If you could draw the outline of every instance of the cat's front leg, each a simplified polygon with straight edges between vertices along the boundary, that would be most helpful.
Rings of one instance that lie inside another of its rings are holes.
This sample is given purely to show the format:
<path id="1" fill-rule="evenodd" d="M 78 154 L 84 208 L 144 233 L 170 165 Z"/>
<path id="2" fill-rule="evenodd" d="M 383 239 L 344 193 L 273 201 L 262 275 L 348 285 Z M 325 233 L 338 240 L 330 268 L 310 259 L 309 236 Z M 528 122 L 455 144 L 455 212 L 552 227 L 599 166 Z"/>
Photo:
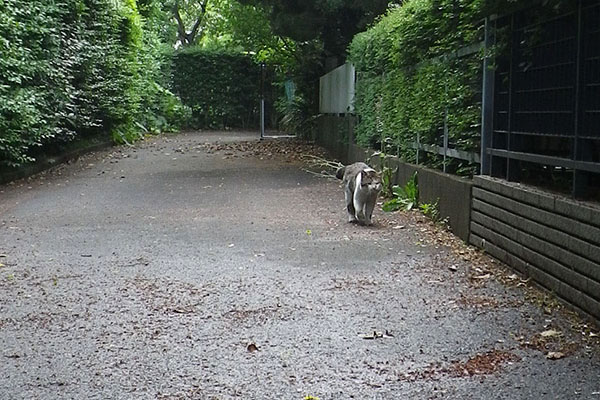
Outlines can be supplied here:
<path id="1" fill-rule="evenodd" d="M 366 218 L 369 226 L 372 224 L 372 216 L 376 202 L 376 196 L 371 198 L 370 198 L 365 207 L 366 209 Z"/>
<path id="2" fill-rule="evenodd" d="M 370 226 L 372 225 L 372 222 L 370 216 L 365 212 L 367 211 L 363 209 L 363 213 L 361 217 L 361 222 L 363 225 Z"/>
<path id="3" fill-rule="evenodd" d="M 357 219 L 356 212 L 351 204 L 348 204 L 347 208 L 348 210 L 348 222 L 352 223 L 357 222 Z"/>
<path id="4" fill-rule="evenodd" d="M 367 220 L 365 212 L 366 211 L 364 205 L 358 201 L 354 201 L 355 217 L 358 222 L 362 224 L 367 224 Z"/>

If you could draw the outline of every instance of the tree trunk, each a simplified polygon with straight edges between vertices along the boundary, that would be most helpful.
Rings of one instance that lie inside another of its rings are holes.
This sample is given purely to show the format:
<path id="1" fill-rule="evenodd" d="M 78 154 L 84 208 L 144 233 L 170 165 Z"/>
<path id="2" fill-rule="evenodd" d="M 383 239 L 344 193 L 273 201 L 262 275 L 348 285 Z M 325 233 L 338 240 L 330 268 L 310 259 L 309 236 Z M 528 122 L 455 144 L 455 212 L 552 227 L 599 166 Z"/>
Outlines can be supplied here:
<path id="1" fill-rule="evenodd" d="M 199 31 L 201 33 L 200 27 L 204 18 L 206 11 L 208 0 L 204 0 L 204 1 L 200 3 L 201 12 L 198 16 L 190 32 L 187 32 L 186 28 L 180 13 L 179 2 L 176 2 L 173 7 L 173 11 L 174 17 L 177 21 L 178 33 L 178 38 L 182 46 L 186 47 L 194 44 L 202 35 L 198 35 Z"/>

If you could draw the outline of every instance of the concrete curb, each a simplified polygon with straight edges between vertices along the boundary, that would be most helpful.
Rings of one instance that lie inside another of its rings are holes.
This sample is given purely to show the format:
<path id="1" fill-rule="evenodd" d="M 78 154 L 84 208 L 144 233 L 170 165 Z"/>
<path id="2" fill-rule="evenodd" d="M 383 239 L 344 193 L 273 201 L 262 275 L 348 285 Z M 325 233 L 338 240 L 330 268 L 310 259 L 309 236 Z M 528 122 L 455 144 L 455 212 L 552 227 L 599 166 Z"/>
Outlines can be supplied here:
<path id="1" fill-rule="evenodd" d="M 13 171 L 0 173 L 0 184 L 6 184 L 21 179 L 27 178 L 55 166 L 78 158 L 82 155 L 108 148 L 113 146 L 114 142 L 111 140 L 107 140 L 102 142 L 91 145 L 90 146 L 67 152 L 58 156 L 39 159 L 33 164 L 24 166 Z"/>

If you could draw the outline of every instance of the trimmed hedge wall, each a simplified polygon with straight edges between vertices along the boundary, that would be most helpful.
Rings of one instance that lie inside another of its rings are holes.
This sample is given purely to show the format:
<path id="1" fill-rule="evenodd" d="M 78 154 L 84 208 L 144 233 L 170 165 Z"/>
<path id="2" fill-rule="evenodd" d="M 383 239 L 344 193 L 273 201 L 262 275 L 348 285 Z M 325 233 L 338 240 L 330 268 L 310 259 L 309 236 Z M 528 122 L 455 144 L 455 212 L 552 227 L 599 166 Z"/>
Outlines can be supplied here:
<path id="1" fill-rule="evenodd" d="M 174 55 L 173 70 L 173 87 L 184 103 L 192 109 L 193 125 L 198 128 L 242 128 L 259 127 L 261 84 L 261 66 L 248 55 L 219 50 L 205 50 L 197 48 L 190 48 L 178 52 Z"/>
<path id="2" fill-rule="evenodd" d="M 481 39 L 480 23 L 482 2 L 477 0 L 458 1 L 448 0 L 407 0 L 402 6 L 393 9 L 368 31 L 356 35 L 349 48 L 349 57 L 356 67 L 358 76 L 355 103 L 355 108 L 359 121 L 356 131 L 357 143 L 364 146 L 379 148 L 386 152 L 398 155 L 406 161 L 414 162 L 416 153 L 413 147 L 418 135 L 421 143 L 442 145 L 444 118 L 448 121 L 450 144 L 457 149 L 477 152 L 479 147 L 480 102 L 479 95 L 479 75 L 481 71 L 481 54 L 476 54 L 469 57 L 449 59 L 445 55 Z M 471 174 L 476 167 L 456 159 L 449 170 L 462 174 Z M 420 162 L 433 167 L 440 167 L 441 157 L 430 155 L 425 161 L 422 156 Z"/>
<path id="3" fill-rule="evenodd" d="M 481 84 L 483 50 L 471 52 L 469 56 L 457 57 L 456 52 L 468 46 L 475 46 L 483 40 L 483 18 L 494 13 L 502 14 L 541 3 L 539 0 L 406 0 L 399 6 L 394 7 L 368 30 L 355 36 L 349 48 L 349 60 L 355 65 L 358 77 L 355 98 L 355 112 L 358 117 L 356 140 L 358 144 L 379 149 L 388 154 L 394 154 L 409 162 L 415 162 L 417 136 L 421 144 L 443 146 L 444 121 L 448 128 L 449 148 L 480 154 Z M 462 175 L 472 175 L 478 171 L 478 164 L 450 158 L 446 171 Z M 443 158 L 441 155 L 420 152 L 419 163 L 434 168 L 441 168 Z M 543 10 L 554 12 L 573 3 L 565 0 L 545 0 Z M 507 43 L 502 31 L 497 31 L 497 43 L 490 53 L 500 53 Z"/>
<path id="4" fill-rule="evenodd" d="M 161 11 L 157 0 L 140 0 L 143 9 L 139 11 L 136 0 L 74 0 L 59 2 L 52 0 L 0 0 L 0 167 L 17 167 L 33 160 L 35 155 L 47 151 L 47 147 L 57 147 L 82 135 L 111 135 L 118 141 L 128 141 L 140 136 L 144 130 L 151 131 L 175 128 L 185 119 L 185 109 L 177 98 L 162 85 L 163 50 L 167 49 L 157 30 L 145 28 Z"/>

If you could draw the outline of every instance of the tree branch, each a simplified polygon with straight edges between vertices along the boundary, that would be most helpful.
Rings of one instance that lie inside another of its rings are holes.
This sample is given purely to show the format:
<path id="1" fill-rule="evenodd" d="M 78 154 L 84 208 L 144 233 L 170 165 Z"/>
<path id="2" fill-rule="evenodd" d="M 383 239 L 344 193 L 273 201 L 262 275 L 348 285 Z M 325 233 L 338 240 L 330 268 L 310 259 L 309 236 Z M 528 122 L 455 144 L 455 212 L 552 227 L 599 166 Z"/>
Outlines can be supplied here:
<path id="1" fill-rule="evenodd" d="M 173 13 L 178 25 L 178 33 L 179 39 L 183 46 L 191 45 L 195 42 L 203 20 L 206 14 L 208 2 L 210 0 L 205 0 L 202 2 L 200 2 L 201 13 L 196 20 L 190 32 L 188 34 L 185 28 L 185 25 L 181 16 L 179 8 L 179 2 L 177 1 L 173 7 Z"/>
<path id="2" fill-rule="evenodd" d="M 297 61 L 301 61 L 301 57 L 298 55 L 296 50 L 291 48 L 290 41 L 286 38 L 280 35 L 278 35 L 278 37 L 281 41 L 285 50 L 293 56 Z"/>
<path id="3" fill-rule="evenodd" d="M 173 7 L 173 13 L 178 25 L 178 33 L 179 39 L 181 42 L 182 46 L 186 46 L 187 37 L 184 24 L 181 17 L 179 9 L 179 2 L 176 2 Z"/>
<path id="4" fill-rule="evenodd" d="M 206 13 L 206 5 L 208 1 L 209 0 L 205 0 L 201 5 L 202 12 L 198 17 L 192 28 L 192 29 L 189 35 L 188 34 L 188 39 L 190 43 L 194 42 L 194 40 L 198 32 L 201 23 Z"/>

